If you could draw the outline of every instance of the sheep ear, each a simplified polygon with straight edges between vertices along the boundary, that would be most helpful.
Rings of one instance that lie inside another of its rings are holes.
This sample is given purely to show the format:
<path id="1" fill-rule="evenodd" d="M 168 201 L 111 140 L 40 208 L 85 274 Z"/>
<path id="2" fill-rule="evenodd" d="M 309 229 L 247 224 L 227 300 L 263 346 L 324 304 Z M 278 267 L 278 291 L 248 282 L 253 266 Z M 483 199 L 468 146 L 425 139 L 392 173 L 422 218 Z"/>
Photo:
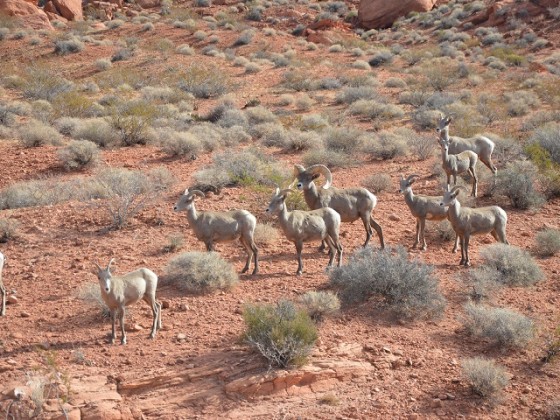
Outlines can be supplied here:
<path id="1" fill-rule="evenodd" d="M 189 191 L 189 190 L 190 189 L 186 188 L 183 194 L 184 195 L 188 195 Z"/>
<path id="2" fill-rule="evenodd" d="M 446 118 L 446 125 L 450 125 L 449 124 L 452 120 L 452 118 L 453 117 L 449 116 Z"/>
<path id="3" fill-rule="evenodd" d="M 275 196 L 278 196 L 280 192 L 280 188 L 278 187 L 276 187 L 275 194 Z"/>
<path id="4" fill-rule="evenodd" d="M 403 174 L 400 175 L 401 180 L 404 180 L 405 178 Z"/>
<path id="5" fill-rule="evenodd" d="M 305 169 L 302 165 L 296 164 L 294 166 L 294 176 L 296 177 L 300 174 L 305 171 Z"/>
<path id="6" fill-rule="evenodd" d="M 97 276 L 99 272 L 100 271 L 102 270 L 101 266 L 96 262 L 93 262 L 93 263 L 95 267 L 92 267 L 92 271 L 91 269 L 92 274 L 96 275 Z"/>
<path id="7" fill-rule="evenodd" d="M 107 266 L 107 271 L 110 271 L 111 266 L 114 261 L 114 258 L 111 258 Z"/>

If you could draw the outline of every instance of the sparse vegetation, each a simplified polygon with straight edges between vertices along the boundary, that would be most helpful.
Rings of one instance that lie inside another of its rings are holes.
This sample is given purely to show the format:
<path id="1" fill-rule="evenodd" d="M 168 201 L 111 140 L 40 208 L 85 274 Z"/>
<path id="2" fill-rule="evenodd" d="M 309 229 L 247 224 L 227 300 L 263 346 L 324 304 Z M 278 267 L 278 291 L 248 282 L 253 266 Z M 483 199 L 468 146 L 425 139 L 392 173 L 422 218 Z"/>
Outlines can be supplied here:
<path id="1" fill-rule="evenodd" d="M 0 220 L 0 243 L 5 243 L 18 237 L 18 231 L 20 224 L 17 220 L 6 217 L 2 217 Z"/>
<path id="2" fill-rule="evenodd" d="M 321 321 L 326 316 L 336 313 L 340 308 L 340 301 L 335 293 L 325 291 L 308 291 L 300 297 L 300 302 L 311 318 L 315 321 Z"/>
<path id="3" fill-rule="evenodd" d="M 99 147 L 94 143 L 87 140 L 73 140 L 66 146 L 58 151 L 58 158 L 64 167 L 69 170 L 79 170 L 96 164 L 99 160 Z"/>
<path id="4" fill-rule="evenodd" d="M 445 299 L 440 292 L 432 267 L 418 261 L 409 261 L 404 247 L 382 251 L 375 251 L 369 248 L 358 251 L 352 255 L 347 265 L 332 270 L 330 274 L 330 283 L 338 289 L 341 300 L 347 305 L 364 302 L 371 299 L 379 305 L 386 306 L 400 318 L 436 318 L 442 314 L 445 307 Z"/>
<path id="5" fill-rule="evenodd" d="M 484 247 L 481 251 L 481 255 L 490 273 L 494 275 L 497 282 L 510 286 L 530 286 L 544 279 L 544 274 L 533 258 L 528 252 L 520 248 L 511 245 L 501 244 L 497 243 Z"/>
<path id="6" fill-rule="evenodd" d="M 257 350 L 262 356 L 266 358 L 271 366 L 284 368 L 304 365 L 317 339 L 317 330 L 312 320 L 305 310 L 298 309 L 291 301 L 281 301 L 274 305 L 249 305 L 245 306 L 243 314 L 246 330 L 243 336 L 244 341 Z"/>
<path id="7" fill-rule="evenodd" d="M 488 399 L 493 398 L 498 398 L 503 390 L 507 385 L 509 381 L 507 373 L 504 368 L 497 364 L 492 360 L 477 358 L 464 359 L 462 362 L 463 375 L 471 387 L 472 391 L 476 394 Z"/>
<path id="8" fill-rule="evenodd" d="M 165 276 L 162 280 L 162 284 L 170 284 L 182 291 L 193 294 L 208 294 L 220 290 L 228 290 L 235 286 L 239 280 L 236 272 L 231 264 L 226 261 L 216 252 L 198 252 L 194 251 L 180 254 L 169 261 L 165 269 Z"/>
<path id="9" fill-rule="evenodd" d="M 62 141 L 62 137 L 56 129 L 37 120 L 32 120 L 27 124 L 20 127 L 18 131 L 18 135 L 23 146 L 28 147 L 37 147 L 47 145 L 59 145 Z"/>
<path id="10" fill-rule="evenodd" d="M 380 173 L 378 174 L 374 174 L 367 177 L 361 182 L 362 185 L 375 194 L 378 194 L 382 192 L 391 191 L 391 187 L 394 186 L 390 176 L 385 173 Z"/>
<path id="11" fill-rule="evenodd" d="M 537 248 L 537 253 L 542 256 L 553 256 L 559 252 L 560 252 L 560 232 L 558 229 L 548 228 L 537 233 L 536 238 Z"/>

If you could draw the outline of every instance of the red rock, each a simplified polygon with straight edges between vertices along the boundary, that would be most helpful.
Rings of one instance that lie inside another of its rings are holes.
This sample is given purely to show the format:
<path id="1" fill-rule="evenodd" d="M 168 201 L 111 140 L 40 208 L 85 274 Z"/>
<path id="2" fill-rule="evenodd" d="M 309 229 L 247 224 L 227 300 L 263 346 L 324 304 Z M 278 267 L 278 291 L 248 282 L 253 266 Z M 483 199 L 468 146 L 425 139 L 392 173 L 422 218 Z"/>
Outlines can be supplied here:
<path id="1" fill-rule="evenodd" d="M 358 19 L 361 25 L 370 29 L 387 28 L 391 26 L 395 20 L 412 12 L 426 12 L 431 10 L 438 0 L 402 0 L 398 1 L 384 0 L 361 0 L 358 9 Z"/>
<path id="2" fill-rule="evenodd" d="M 81 0 L 52 0 L 53 4 L 63 17 L 71 21 L 83 20 L 82 4 Z"/>
<path id="3" fill-rule="evenodd" d="M 8 16 L 15 16 L 19 18 L 23 26 L 35 29 L 43 29 L 54 30 L 45 12 L 33 4 L 22 0 L 0 0 L 0 14 L 4 14 Z"/>
<path id="4" fill-rule="evenodd" d="M 143 9 L 150 8 L 159 7 L 161 4 L 161 0 L 137 0 L 136 3 L 139 6 Z"/>

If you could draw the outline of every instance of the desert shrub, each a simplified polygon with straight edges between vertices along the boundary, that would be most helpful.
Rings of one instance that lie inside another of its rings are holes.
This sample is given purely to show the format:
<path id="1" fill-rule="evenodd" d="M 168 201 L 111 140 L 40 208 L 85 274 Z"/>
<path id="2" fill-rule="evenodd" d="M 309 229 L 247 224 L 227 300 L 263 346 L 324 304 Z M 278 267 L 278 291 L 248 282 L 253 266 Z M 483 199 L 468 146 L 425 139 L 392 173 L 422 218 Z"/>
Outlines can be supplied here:
<path id="1" fill-rule="evenodd" d="M 545 412 L 544 417 L 545 420 L 559 420 L 560 418 L 560 400 L 556 399 L 556 400 L 549 402 L 545 408 Z M 560 7 L 557 7 L 558 12 L 558 16 L 560 16 Z M 560 17 L 556 17 L 557 21 Z"/>
<path id="2" fill-rule="evenodd" d="M 158 109 L 150 102 L 143 100 L 134 100 L 118 103 L 111 108 L 110 119 L 110 123 L 119 135 L 121 143 L 126 146 L 130 146 L 138 144 L 147 144 L 150 132 L 149 131 L 150 125 L 158 114 Z"/>
<path id="3" fill-rule="evenodd" d="M 24 147 L 36 147 L 46 145 L 57 145 L 61 143 L 62 137 L 56 129 L 37 120 L 31 120 L 28 124 L 21 126 L 18 130 L 18 136 L 21 142 Z"/>
<path id="4" fill-rule="evenodd" d="M 247 305 L 244 309 L 243 315 L 246 327 L 243 337 L 244 341 L 254 348 L 267 359 L 270 365 L 283 368 L 303 365 L 309 356 L 317 339 L 317 329 L 310 317 L 305 310 L 298 309 L 291 301 L 281 301 L 274 305 Z"/>
<path id="5" fill-rule="evenodd" d="M 379 174 L 374 174 L 367 177 L 362 180 L 361 184 L 369 190 L 376 194 L 378 194 L 382 192 L 389 191 L 393 185 L 391 178 L 388 174 L 384 173 L 377 173 Z"/>
<path id="6" fill-rule="evenodd" d="M 544 203 L 545 199 L 535 188 L 535 183 L 539 172 L 533 163 L 526 161 L 519 161 L 507 164 L 505 169 L 501 170 L 498 174 L 496 187 L 496 191 L 508 198 L 514 208 L 523 209 L 528 209 L 534 207 L 538 207 Z"/>
<path id="7" fill-rule="evenodd" d="M 268 245 L 277 243 L 279 239 L 280 235 L 278 231 L 275 227 L 270 224 L 266 223 L 257 223 L 254 234 L 254 240 L 257 245 L 267 244 Z"/>
<path id="8" fill-rule="evenodd" d="M 296 108 L 300 111 L 306 111 L 310 109 L 313 105 L 313 100 L 306 94 L 302 94 L 296 99 L 295 104 Z"/>
<path id="9" fill-rule="evenodd" d="M 202 151 L 203 147 L 199 139 L 191 133 L 187 132 L 168 131 L 160 134 L 160 139 L 162 151 L 168 155 L 174 157 L 187 157 L 194 160 Z"/>
<path id="10" fill-rule="evenodd" d="M 381 50 L 377 52 L 373 55 L 373 56 L 368 62 L 371 67 L 377 67 L 383 65 L 390 64 L 393 60 L 394 56 L 392 52 L 388 50 Z"/>
<path id="11" fill-rule="evenodd" d="M 96 164 L 99 160 L 99 148 L 97 144 L 87 140 L 72 140 L 68 145 L 58 151 L 58 159 L 65 168 L 69 170 L 79 170 Z"/>
<path id="12" fill-rule="evenodd" d="M 103 58 L 95 61 L 95 68 L 99 71 L 104 71 L 108 70 L 112 67 L 112 63 L 110 59 L 104 58 Z"/>
<path id="13" fill-rule="evenodd" d="M 51 112 L 54 113 L 55 117 L 74 117 L 83 118 L 99 116 L 99 114 L 103 109 L 98 103 L 86 96 L 76 91 L 60 93 L 52 102 L 52 108 Z"/>
<path id="14" fill-rule="evenodd" d="M 256 107 L 251 107 L 246 110 L 246 115 L 250 124 L 253 125 L 265 123 L 269 123 L 276 122 L 277 118 L 271 111 L 266 108 L 262 106 L 254 106 Z"/>
<path id="15" fill-rule="evenodd" d="M 558 229 L 548 228 L 537 233 L 536 238 L 537 248 L 537 253 L 542 256 L 552 256 L 560 252 L 560 232 Z"/>
<path id="16" fill-rule="evenodd" d="M 321 137 L 318 133 L 312 131 L 308 132 L 301 131 L 294 129 L 288 131 L 288 134 L 285 142 L 283 146 L 283 152 L 297 152 L 310 150 L 319 149 L 323 147 L 323 141 Z"/>
<path id="17" fill-rule="evenodd" d="M 384 131 L 380 132 L 376 137 L 364 145 L 364 152 L 370 156 L 370 158 L 375 159 L 389 160 L 399 156 L 405 156 L 408 150 L 407 141 L 409 134 L 409 129 L 404 129 L 402 130 L 395 130 L 394 132 Z"/>
<path id="18" fill-rule="evenodd" d="M 140 92 L 144 100 L 149 101 L 155 101 L 166 104 L 170 103 L 175 104 L 184 99 L 185 94 L 178 91 L 168 86 L 145 86 L 141 88 Z"/>
<path id="19" fill-rule="evenodd" d="M 504 368 L 497 364 L 492 360 L 476 357 L 462 360 L 462 369 L 463 375 L 468 382 L 473 392 L 478 395 L 485 398 L 490 398 L 499 396 L 504 388 L 506 387 L 509 381 L 507 373 Z"/>
<path id="20" fill-rule="evenodd" d="M 531 255 L 526 251 L 517 247 L 500 243 L 496 243 L 483 248 L 480 253 L 487 268 L 494 273 L 497 282 L 510 286 L 530 286 L 544 279 L 544 274 Z"/>
<path id="21" fill-rule="evenodd" d="M 157 199 L 172 183 L 172 175 L 167 169 L 157 168 L 145 173 L 141 171 L 130 170 L 122 168 L 109 168 L 97 174 L 93 181 L 94 187 L 84 191 L 85 199 L 97 198 L 91 202 L 93 206 L 102 210 L 110 217 L 112 228 L 120 229 L 126 225 L 132 218 Z"/>
<path id="22" fill-rule="evenodd" d="M 436 278 L 433 275 L 433 267 L 416 260 L 409 261 L 404 247 L 379 251 L 368 248 L 360 250 L 353 254 L 346 265 L 333 269 L 330 273 L 330 283 L 340 291 L 340 297 L 343 303 L 347 305 L 364 302 L 371 298 L 390 309 L 398 318 L 431 318 L 438 317 L 442 314 L 445 307 L 445 299 L 439 290 Z"/>
<path id="23" fill-rule="evenodd" d="M 235 46 L 248 45 L 252 40 L 254 36 L 254 31 L 252 30 L 244 30 L 240 35 L 234 42 L 233 44 L 234 48 Z"/>
<path id="24" fill-rule="evenodd" d="M 350 155 L 342 151 L 327 149 L 311 149 L 303 155 L 302 160 L 305 166 L 310 166 L 316 164 L 323 164 L 330 168 L 342 168 L 351 166 L 356 160 Z"/>
<path id="25" fill-rule="evenodd" d="M 124 24 L 125 22 L 121 19 L 115 19 L 111 20 L 104 22 L 106 27 L 109 29 L 114 29 L 118 28 Z"/>
<path id="26" fill-rule="evenodd" d="M 245 16 L 246 19 L 252 21 L 261 21 L 262 19 L 263 8 L 258 6 L 256 7 L 251 7 L 247 12 Z"/>
<path id="27" fill-rule="evenodd" d="M 400 104 L 407 104 L 412 105 L 416 107 L 420 107 L 426 103 L 430 97 L 430 93 L 426 90 L 420 90 L 418 91 L 404 91 L 400 93 L 398 99 Z"/>
<path id="28" fill-rule="evenodd" d="M 420 134 L 413 137 L 412 142 L 411 148 L 414 153 L 420 160 L 424 161 L 433 156 L 436 144 L 436 142 L 433 136 Z"/>
<path id="29" fill-rule="evenodd" d="M 176 52 L 179 54 L 184 55 L 194 55 L 196 50 L 189 45 L 187 44 L 181 44 L 176 48 Z"/>
<path id="30" fill-rule="evenodd" d="M 194 174 L 194 178 L 198 183 L 214 185 L 218 187 L 241 185 L 251 185 L 256 184 L 269 185 L 284 177 L 284 171 L 277 163 L 269 159 L 265 155 L 253 150 L 245 150 L 238 152 L 230 152 L 220 153 L 213 156 L 213 163 Z"/>
<path id="31" fill-rule="evenodd" d="M 488 340 L 492 343 L 500 347 L 514 347 L 519 348 L 524 347 L 535 337 L 535 326 L 533 321 L 527 317 L 514 311 L 503 308 L 493 308 L 485 306 L 468 303 L 465 307 L 465 316 L 462 321 L 467 331 L 474 336 Z"/>
<path id="32" fill-rule="evenodd" d="M 480 266 L 468 271 L 470 272 L 466 275 L 466 280 L 469 287 L 468 297 L 474 302 L 479 303 L 485 301 L 490 301 L 498 290 L 504 285 L 498 282 L 498 273 L 494 270 L 485 266 Z"/>
<path id="33" fill-rule="evenodd" d="M 529 142 L 538 144 L 550 154 L 550 157 L 555 163 L 560 164 L 560 123 L 552 123 L 548 123 L 534 131 Z"/>
<path id="34" fill-rule="evenodd" d="M 175 252 L 181 249 L 184 245 L 184 236 L 180 233 L 171 233 L 167 238 L 167 244 L 164 246 L 163 251 L 168 253 Z"/>
<path id="35" fill-rule="evenodd" d="M 324 144 L 327 149 L 340 152 L 347 154 L 352 154 L 360 150 L 363 144 L 364 133 L 360 130 L 352 127 L 330 127 L 323 130 L 322 135 L 324 139 Z"/>
<path id="36" fill-rule="evenodd" d="M 113 62 L 125 61 L 131 58 L 135 55 L 136 49 L 133 47 L 127 47 L 125 48 L 121 48 L 116 51 L 111 57 L 110 61 Z"/>
<path id="37" fill-rule="evenodd" d="M 426 78 L 429 85 L 436 91 L 442 91 L 444 90 L 456 81 L 458 74 L 458 69 L 456 64 L 450 58 L 437 58 L 426 62 L 422 66 L 421 72 Z"/>
<path id="38" fill-rule="evenodd" d="M 10 218 L 2 217 L 0 220 L 0 243 L 5 243 L 12 239 L 17 238 L 19 226 L 20 225 L 18 221 Z"/>
<path id="39" fill-rule="evenodd" d="M 69 133 L 74 139 L 88 140 L 96 144 L 101 147 L 106 147 L 118 142 L 119 134 L 106 119 L 96 118 L 94 119 L 79 120 L 71 127 L 69 127 L 70 131 Z"/>
<path id="40" fill-rule="evenodd" d="M 310 114 L 302 116 L 299 126 L 302 131 L 315 131 L 319 132 L 329 127 L 329 123 L 328 118 L 322 115 L 318 114 Z"/>
<path id="41" fill-rule="evenodd" d="M 406 82 L 403 79 L 394 77 L 389 77 L 385 82 L 385 86 L 391 88 L 406 88 L 407 86 Z"/>
<path id="42" fill-rule="evenodd" d="M 254 136 L 260 139 L 261 144 L 268 147 L 284 147 L 288 140 L 288 132 L 281 124 L 275 123 L 263 123 L 265 124 L 260 124 L 254 127 L 252 127 L 251 131 Z"/>
<path id="43" fill-rule="evenodd" d="M 220 290 L 228 290 L 235 286 L 239 279 L 234 267 L 226 261 L 216 252 L 185 252 L 171 259 L 166 266 L 163 284 L 170 284 L 185 292 L 195 294 L 208 294 Z"/>
<path id="44" fill-rule="evenodd" d="M 321 321 L 326 316 L 336 313 L 340 308 L 340 301 L 335 293 L 327 291 L 309 291 L 302 295 L 299 300 L 301 304 L 314 321 Z"/>
<path id="45" fill-rule="evenodd" d="M 353 68 L 361 70 L 369 70 L 370 68 L 370 66 L 368 62 L 363 60 L 355 60 L 351 65 Z"/>
<path id="46" fill-rule="evenodd" d="M 294 102 L 294 98 L 292 95 L 288 94 L 284 94 L 279 97 L 278 104 L 280 106 L 288 106 L 293 104 Z"/>
<path id="47" fill-rule="evenodd" d="M 23 93 L 26 98 L 33 99 L 42 99 L 51 101 L 59 94 L 72 90 L 74 87 L 73 83 L 60 76 L 53 70 L 37 67 L 33 67 L 26 72 L 25 82 L 22 88 Z"/>
<path id="48" fill-rule="evenodd" d="M 397 105 L 379 102 L 375 100 L 365 100 L 361 99 L 352 103 L 347 111 L 352 115 L 358 115 L 370 119 L 375 122 L 388 120 L 398 118 L 402 118 L 404 115 L 404 111 Z"/>
<path id="49" fill-rule="evenodd" d="M 10 33 L 10 29 L 5 27 L 0 27 L 0 41 L 6 39 L 9 33 Z"/>
<path id="50" fill-rule="evenodd" d="M 81 52 L 85 47 L 84 43 L 74 36 L 70 36 L 69 38 L 65 39 L 59 39 L 55 41 L 55 47 L 54 52 L 60 55 L 64 55 Z"/>
<path id="51" fill-rule="evenodd" d="M 425 107 L 421 107 L 412 112 L 412 120 L 416 127 L 423 130 L 428 129 L 434 129 L 439 118 L 441 113 L 439 111 L 426 109 Z"/>
<path id="52" fill-rule="evenodd" d="M 110 318 L 111 314 L 109 309 L 105 303 L 102 297 L 100 287 L 98 283 L 86 283 L 78 288 L 77 293 L 77 297 L 88 305 L 99 311 L 101 318 L 105 319 Z"/>
<path id="53" fill-rule="evenodd" d="M 369 100 L 372 102 L 377 96 L 376 90 L 370 87 L 345 87 L 342 91 L 337 94 L 335 99 L 337 103 L 352 104 L 359 100 Z"/>
<path id="54" fill-rule="evenodd" d="M 69 200 L 76 196 L 76 185 L 71 182 L 56 181 L 53 179 L 25 181 L 12 184 L 0 191 L 0 209 L 10 209 L 39 206 L 52 205 Z"/>
<path id="55" fill-rule="evenodd" d="M 226 74 L 216 67 L 208 67 L 198 64 L 192 64 L 183 71 L 179 85 L 180 89 L 181 89 L 192 94 L 197 98 L 208 98 L 222 95 L 223 94 L 228 91 L 230 85 L 229 80 Z"/>

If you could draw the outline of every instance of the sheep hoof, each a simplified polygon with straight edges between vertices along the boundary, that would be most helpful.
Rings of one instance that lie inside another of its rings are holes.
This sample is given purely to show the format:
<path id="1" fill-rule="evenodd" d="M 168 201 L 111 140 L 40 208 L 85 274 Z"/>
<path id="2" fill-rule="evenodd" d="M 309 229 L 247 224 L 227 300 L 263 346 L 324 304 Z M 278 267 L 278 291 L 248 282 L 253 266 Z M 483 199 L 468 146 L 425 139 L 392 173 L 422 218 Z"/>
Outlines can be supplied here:
<path id="1" fill-rule="evenodd" d="M 254 271 L 253 269 L 252 275 L 254 275 L 258 274 L 259 271 L 256 269 Z"/>
<path id="2" fill-rule="evenodd" d="M 244 268 L 241 272 L 243 274 L 245 274 L 248 270 L 248 268 Z"/>
<path id="3" fill-rule="evenodd" d="M 302 275 L 302 271 L 297 271 L 296 274 L 297 276 L 301 276 Z"/>
<path id="4" fill-rule="evenodd" d="M 122 339 L 121 341 L 121 345 L 126 345 L 127 343 L 126 339 Z"/>
<path id="5" fill-rule="evenodd" d="M 427 246 L 425 245 L 423 246 L 422 246 L 421 250 L 424 251 L 428 250 L 427 249 Z"/>

